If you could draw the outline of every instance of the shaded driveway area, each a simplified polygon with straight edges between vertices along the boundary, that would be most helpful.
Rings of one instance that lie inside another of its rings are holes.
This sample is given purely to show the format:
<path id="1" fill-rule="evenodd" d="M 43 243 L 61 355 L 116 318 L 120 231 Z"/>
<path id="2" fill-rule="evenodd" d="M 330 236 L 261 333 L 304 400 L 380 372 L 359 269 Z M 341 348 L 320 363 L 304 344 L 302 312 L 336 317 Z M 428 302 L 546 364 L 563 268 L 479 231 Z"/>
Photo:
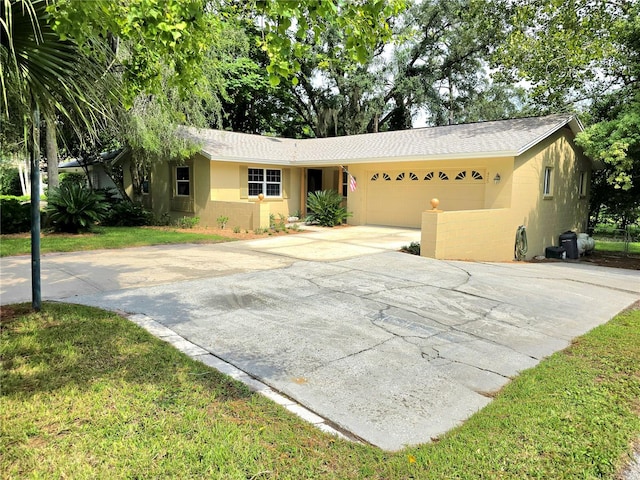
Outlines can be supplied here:
<path id="1" fill-rule="evenodd" d="M 544 357 L 567 346 L 571 339 L 602 323 L 640 298 L 640 273 L 573 263 L 483 263 L 436 261 L 393 251 L 420 235 L 416 231 L 370 227 L 353 227 L 260 240 L 213 245 L 133 249 L 108 253 L 111 265 L 91 265 L 103 252 L 92 254 L 47 256 L 46 265 L 54 265 L 56 257 L 66 272 L 79 271 L 68 282 L 83 283 L 81 270 L 91 274 L 92 287 L 72 293 L 62 287 L 64 274 L 51 275 L 58 280 L 61 294 L 49 297 L 116 310 L 155 320 L 192 343 L 235 366 L 321 416 L 344 431 L 389 451 L 428 441 L 460 423 L 491 401 L 491 396 L 521 370 L 534 366 Z M 2 259 L 3 303 L 13 290 L 4 291 L 10 265 Z M 118 258 L 124 273 L 118 276 Z M 104 289 L 99 273 L 104 273 Z"/>

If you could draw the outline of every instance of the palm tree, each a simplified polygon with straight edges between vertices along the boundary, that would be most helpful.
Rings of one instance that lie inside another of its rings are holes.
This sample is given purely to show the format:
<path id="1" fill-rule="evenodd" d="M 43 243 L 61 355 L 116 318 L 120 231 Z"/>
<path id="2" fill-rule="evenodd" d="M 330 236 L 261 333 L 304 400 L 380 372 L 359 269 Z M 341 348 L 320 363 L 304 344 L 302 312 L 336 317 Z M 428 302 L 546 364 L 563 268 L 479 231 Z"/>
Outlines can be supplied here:
<path id="1" fill-rule="evenodd" d="M 32 308 L 37 311 L 41 308 L 40 272 L 39 145 L 40 112 L 50 117 L 57 113 L 68 120 L 80 135 L 84 131 L 95 134 L 98 125 L 109 116 L 109 99 L 104 98 L 105 90 L 111 91 L 117 98 L 115 87 L 116 78 L 103 69 L 106 49 L 99 40 L 81 47 L 73 40 L 60 38 L 51 25 L 46 0 L 4 0 L 0 14 L 0 79 L 2 116 L 6 118 L 21 117 L 25 135 L 27 151 L 30 155 L 31 177 L 31 198 L 32 290 Z M 18 101 L 8 102 L 9 95 L 16 96 Z M 104 89 L 105 83 L 109 83 L 113 88 Z"/>

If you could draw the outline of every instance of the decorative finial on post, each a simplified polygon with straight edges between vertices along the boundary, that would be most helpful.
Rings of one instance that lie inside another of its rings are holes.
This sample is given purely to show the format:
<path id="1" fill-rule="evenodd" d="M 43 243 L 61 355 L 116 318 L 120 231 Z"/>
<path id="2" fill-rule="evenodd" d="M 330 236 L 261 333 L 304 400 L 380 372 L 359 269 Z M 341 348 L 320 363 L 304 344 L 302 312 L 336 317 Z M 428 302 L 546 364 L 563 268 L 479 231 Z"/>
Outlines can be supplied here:
<path id="1" fill-rule="evenodd" d="M 264 195 L 265 194 L 261 193 L 259 194 L 258 195 L 258 200 L 261 201 L 264 199 Z"/>
<path id="2" fill-rule="evenodd" d="M 432 198 L 430 202 L 432 207 L 432 210 L 437 210 L 437 206 L 438 207 L 440 202 L 438 198 Z"/>

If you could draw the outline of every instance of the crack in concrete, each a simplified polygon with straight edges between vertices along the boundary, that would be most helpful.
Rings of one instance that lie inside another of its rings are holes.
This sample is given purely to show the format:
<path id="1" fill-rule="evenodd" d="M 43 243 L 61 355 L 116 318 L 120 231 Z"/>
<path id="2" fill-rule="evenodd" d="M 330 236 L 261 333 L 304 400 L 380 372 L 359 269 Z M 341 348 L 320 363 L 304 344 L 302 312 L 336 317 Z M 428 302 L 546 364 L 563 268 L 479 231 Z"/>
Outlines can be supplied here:
<path id="1" fill-rule="evenodd" d="M 337 362 L 343 360 L 347 358 L 350 358 L 358 355 L 372 350 L 382 345 L 383 345 L 391 340 L 393 340 L 393 336 L 382 341 L 368 347 L 341 357 L 334 359 L 327 363 L 328 364 Z"/>
<path id="2" fill-rule="evenodd" d="M 445 287 L 423 282 L 413 281 L 414 286 L 426 286 L 440 290 L 449 291 L 465 296 L 482 299 L 494 303 L 489 310 L 465 321 L 454 325 L 448 324 L 430 316 L 420 309 L 396 305 L 373 298 L 378 292 L 358 294 L 357 292 L 346 292 L 338 286 L 321 285 L 313 278 L 307 280 L 318 288 L 352 296 L 356 298 L 370 301 L 384 306 L 368 319 L 370 324 L 392 336 L 383 341 L 351 354 L 332 360 L 328 364 L 358 355 L 376 348 L 395 338 L 400 339 L 418 348 L 422 348 L 410 339 L 430 340 L 448 332 L 454 332 L 469 337 L 469 340 L 457 340 L 455 344 L 470 343 L 477 341 L 486 342 L 509 350 L 537 361 L 539 358 L 520 351 L 510 346 L 477 333 L 468 331 L 461 328 L 484 319 L 511 327 L 515 326 L 495 318 L 488 318 L 496 309 L 503 305 L 518 307 L 517 305 L 468 292 L 457 290 L 468 283 L 473 276 L 470 272 L 459 266 L 444 262 L 449 266 L 466 274 L 465 280 L 456 286 Z M 416 315 L 420 318 L 443 327 L 444 331 L 428 335 L 403 335 L 391 330 L 380 324 L 381 319 L 384 323 L 384 313 L 392 308 L 398 308 Z M 509 378 L 497 372 L 449 358 L 441 357 L 436 348 L 444 343 L 437 343 L 431 346 L 437 353 L 437 357 L 455 363 L 460 363 L 479 370 L 497 374 L 505 378 Z M 371 273 L 365 270 L 350 267 L 344 271 L 326 275 L 320 278 L 324 279 L 344 275 L 354 271 Z M 525 330 L 552 338 L 556 337 L 523 326 Z M 385 288 L 386 291 L 406 289 L 406 285 L 390 288 Z M 425 353 L 421 352 L 424 359 Z"/>
<path id="3" fill-rule="evenodd" d="M 567 281 L 580 284 L 598 287 L 605 289 L 626 293 L 637 294 L 638 292 L 633 290 L 629 290 L 624 288 L 612 286 L 600 283 L 592 282 L 570 277 L 555 277 L 543 276 L 536 274 L 529 275 L 522 275 L 517 278 L 531 280 L 560 281 L 560 282 Z M 501 267 L 498 265 L 486 262 L 477 262 L 484 265 L 488 265 L 497 269 L 499 268 L 510 273 L 514 270 L 510 268 Z M 470 275 L 473 275 L 462 268 L 451 264 L 448 262 L 444 262 L 446 263 L 454 268 L 458 268 L 463 271 L 464 271 Z"/>
<path id="4" fill-rule="evenodd" d="M 518 354 L 523 355 L 535 360 L 539 360 L 539 358 L 517 350 L 510 346 L 505 344 L 473 332 L 468 331 L 460 328 L 483 319 L 488 319 L 487 315 L 503 304 L 496 300 L 490 300 L 496 304 L 485 314 L 477 318 L 473 318 L 461 323 L 454 325 L 447 324 L 427 315 L 420 311 L 412 310 L 405 308 L 405 310 L 415 314 L 419 317 L 437 324 L 445 328 L 445 332 L 440 332 L 428 337 L 422 337 L 414 335 L 410 336 L 403 336 L 394 332 L 391 332 L 381 326 L 376 324 L 372 321 L 373 325 L 404 340 L 407 337 L 421 338 L 428 339 L 446 333 L 446 331 L 450 331 L 473 337 L 468 342 L 460 341 L 455 343 L 469 343 L 478 340 L 486 342 L 506 348 Z M 383 309 L 379 310 L 378 315 L 392 307 L 397 308 L 402 308 L 376 299 L 368 299 L 387 306 Z M 490 320 L 513 327 L 515 327 L 507 322 L 503 322 L 497 319 Z M 547 336 L 551 338 L 557 338 L 534 330 L 527 330 Z M 441 289 L 455 291 L 448 288 L 440 287 L 436 287 Z M 456 292 L 465 295 L 465 292 Z M 369 294 L 368 297 L 373 294 Z"/>
<path id="5" fill-rule="evenodd" d="M 452 363 L 463 365 L 482 371 L 498 375 L 499 376 L 508 380 L 511 380 L 512 377 L 503 374 L 492 370 L 458 360 L 442 356 L 437 348 L 432 347 L 437 354 L 435 358 L 426 358 L 423 352 L 423 358 L 430 362 L 436 359 L 441 359 L 446 360 Z"/>
<path id="6" fill-rule="evenodd" d="M 574 282 L 579 284 L 584 285 L 594 286 L 625 293 L 637 294 L 639 292 L 632 290 L 628 290 L 623 288 L 610 286 L 606 285 L 602 285 L 597 283 L 588 282 L 570 278 L 563 278 L 558 280 Z"/>
<path id="7" fill-rule="evenodd" d="M 405 336 L 391 331 L 374 322 L 375 318 L 370 321 L 373 325 L 410 343 L 416 347 L 415 343 L 409 342 L 406 338 L 421 338 L 426 340 L 447 333 L 447 331 L 459 333 L 472 338 L 468 341 L 458 340 L 455 344 L 470 343 L 478 340 L 502 347 L 512 351 L 520 355 L 523 355 L 534 360 L 539 360 L 539 358 L 520 351 L 510 346 L 477 333 L 468 331 L 460 328 L 479 321 L 486 318 L 488 314 L 501 305 L 500 303 L 496 303 L 485 315 L 479 318 L 474 318 L 456 325 L 449 325 L 418 312 L 413 311 L 411 312 L 428 321 L 432 321 L 441 326 L 446 330 L 429 336 L 409 335 Z M 398 308 L 397 306 L 388 304 L 383 302 L 377 301 L 378 303 L 382 303 L 387 306 L 378 312 L 377 316 L 379 319 L 383 312 L 392 308 Z M 513 325 L 496 319 L 490 319 L 498 323 L 505 324 L 511 327 L 515 327 Z M 542 334 L 551 338 L 557 338 L 549 335 Z M 533 333 L 541 333 L 534 330 Z M 441 343 L 435 345 L 443 345 Z"/>

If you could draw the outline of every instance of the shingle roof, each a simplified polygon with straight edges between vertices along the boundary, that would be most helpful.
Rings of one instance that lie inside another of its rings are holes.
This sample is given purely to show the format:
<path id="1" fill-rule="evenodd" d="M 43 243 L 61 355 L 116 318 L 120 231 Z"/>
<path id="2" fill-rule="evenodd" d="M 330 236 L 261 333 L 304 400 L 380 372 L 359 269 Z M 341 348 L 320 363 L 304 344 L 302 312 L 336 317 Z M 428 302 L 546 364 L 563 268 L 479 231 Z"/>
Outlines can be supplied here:
<path id="1" fill-rule="evenodd" d="M 291 139 L 256 135 L 209 129 L 198 129 L 190 127 L 185 130 L 188 136 L 202 145 L 202 153 L 209 158 L 217 160 L 244 161 L 274 164 L 289 164 L 295 160 L 296 152 L 296 144 L 304 141 Z"/>
<path id="2" fill-rule="evenodd" d="M 417 160 L 431 160 L 517 156 L 567 125 L 575 134 L 583 129 L 575 116 L 568 114 L 556 114 L 542 117 L 534 117 L 435 127 L 418 128 L 409 130 L 326 138 L 298 140 L 237 133 L 225 131 L 187 128 L 188 135 L 201 143 L 203 154 L 210 159 L 288 165 L 334 165 L 338 163 L 354 163 Z"/>

